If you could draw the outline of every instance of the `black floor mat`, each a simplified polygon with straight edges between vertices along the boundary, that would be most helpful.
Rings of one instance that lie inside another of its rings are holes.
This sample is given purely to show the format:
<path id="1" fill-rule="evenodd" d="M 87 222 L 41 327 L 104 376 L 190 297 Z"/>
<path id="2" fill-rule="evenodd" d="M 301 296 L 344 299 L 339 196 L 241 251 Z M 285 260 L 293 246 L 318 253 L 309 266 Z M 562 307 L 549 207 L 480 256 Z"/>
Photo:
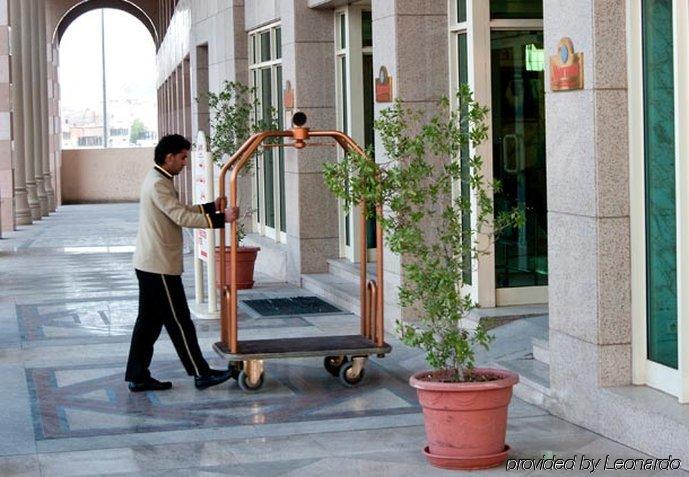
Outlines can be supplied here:
<path id="1" fill-rule="evenodd" d="M 292 315 L 296 315 L 315 314 L 343 312 L 340 309 L 316 297 L 301 297 L 248 300 L 242 302 L 247 305 L 263 316 Z"/>

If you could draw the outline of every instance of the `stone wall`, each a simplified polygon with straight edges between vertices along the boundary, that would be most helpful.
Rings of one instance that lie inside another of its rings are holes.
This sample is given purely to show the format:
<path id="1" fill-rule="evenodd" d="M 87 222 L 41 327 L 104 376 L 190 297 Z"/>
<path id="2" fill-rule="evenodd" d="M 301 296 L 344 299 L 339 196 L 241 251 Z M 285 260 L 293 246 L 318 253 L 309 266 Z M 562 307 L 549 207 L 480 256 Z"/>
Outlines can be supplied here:
<path id="1" fill-rule="evenodd" d="M 112 149 L 85 149 L 63 150 L 61 174 L 63 203 L 69 204 L 80 203 L 115 202 L 139 201 L 140 186 L 146 174 L 154 165 L 152 148 L 114 148 Z"/>

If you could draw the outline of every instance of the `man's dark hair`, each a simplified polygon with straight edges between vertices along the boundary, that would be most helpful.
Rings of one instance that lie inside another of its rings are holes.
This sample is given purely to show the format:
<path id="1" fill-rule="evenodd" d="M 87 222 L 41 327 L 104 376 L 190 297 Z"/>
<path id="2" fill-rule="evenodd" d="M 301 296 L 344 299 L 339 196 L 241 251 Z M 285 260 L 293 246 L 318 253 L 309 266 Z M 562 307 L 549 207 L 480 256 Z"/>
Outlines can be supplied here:
<path id="1" fill-rule="evenodd" d="M 155 148 L 154 157 L 155 164 L 162 165 L 165 163 L 165 157 L 169 154 L 176 154 L 184 150 L 188 150 L 191 148 L 191 144 L 184 136 L 177 134 L 170 134 L 162 137 Z"/>

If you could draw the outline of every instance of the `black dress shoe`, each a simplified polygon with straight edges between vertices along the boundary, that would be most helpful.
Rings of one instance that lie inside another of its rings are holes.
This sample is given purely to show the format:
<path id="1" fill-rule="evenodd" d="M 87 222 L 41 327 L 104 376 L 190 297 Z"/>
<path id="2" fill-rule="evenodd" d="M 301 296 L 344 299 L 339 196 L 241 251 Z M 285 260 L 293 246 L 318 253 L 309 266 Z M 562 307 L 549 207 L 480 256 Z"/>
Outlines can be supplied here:
<path id="1" fill-rule="evenodd" d="M 210 369 L 208 372 L 200 376 L 196 376 L 194 379 L 195 383 L 195 387 L 200 390 L 222 383 L 226 381 L 232 377 L 232 370 L 226 370 L 226 371 Z"/>
<path id="2" fill-rule="evenodd" d="M 164 382 L 159 381 L 151 377 L 144 381 L 140 382 L 129 382 L 128 386 L 130 391 L 133 392 L 154 391 L 167 390 L 172 388 L 172 383 L 168 381 Z"/>

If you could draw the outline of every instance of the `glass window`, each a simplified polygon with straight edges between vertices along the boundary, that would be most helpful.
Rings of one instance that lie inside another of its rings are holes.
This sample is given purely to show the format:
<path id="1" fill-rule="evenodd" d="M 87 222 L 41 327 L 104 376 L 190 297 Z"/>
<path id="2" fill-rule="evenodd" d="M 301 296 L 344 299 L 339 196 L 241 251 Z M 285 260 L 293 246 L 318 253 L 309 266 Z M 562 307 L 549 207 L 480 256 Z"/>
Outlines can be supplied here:
<path id="1" fill-rule="evenodd" d="M 460 23 L 465 22 L 467 18 L 467 7 L 466 0 L 457 0 L 456 3 L 457 22 Z"/>
<path id="2" fill-rule="evenodd" d="M 347 57 L 343 56 L 339 58 L 340 67 L 341 87 L 342 123 L 342 131 L 349 134 L 349 129 L 348 100 L 347 87 L 348 89 L 347 80 L 347 71 L 346 58 Z"/>
<path id="3" fill-rule="evenodd" d="M 261 54 L 260 61 L 262 62 L 266 61 L 270 61 L 271 57 L 271 53 L 270 32 L 268 31 L 260 34 L 260 46 Z"/>
<path id="4" fill-rule="evenodd" d="M 543 19 L 543 4 L 542 0 L 490 0 L 490 19 Z"/>
<path id="5" fill-rule="evenodd" d="M 496 287 L 547 286 L 547 224 L 545 138 L 544 71 L 531 69 L 527 60 L 527 46 L 532 45 L 537 49 L 543 49 L 543 31 L 492 31 L 491 36 L 492 126 L 493 130 L 493 177 L 501 183 L 501 190 L 494 195 L 495 214 L 511 211 L 516 207 L 524 212 L 525 221 L 522 225 L 504 231 L 496 241 L 495 246 Z"/>
<path id="6" fill-rule="evenodd" d="M 362 22 L 362 48 L 371 47 L 373 43 L 372 36 L 372 15 L 370 11 L 363 11 L 361 20 Z"/>
<path id="7" fill-rule="evenodd" d="M 339 48 L 342 49 L 346 48 L 347 44 L 346 39 L 346 16 L 343 12 L 339 16 Z"/>
<path id="8" fill-rule="evenodd" d="M 282 56 L 281 51 L 281 28 L 276 28 L 275 31 L 275 43 L 276 59 L 281 59 Z"/>
<path id="9" fill-rule="evenodd" d="M 644 155 L 645 177 L 647 331 L 648 359 L 676 369 L 678 365 L 677 330 L 677 297 L 675 175 L 673 55 L 672 0 L 643 0 L 642 19 L 644 106 Z"/>

